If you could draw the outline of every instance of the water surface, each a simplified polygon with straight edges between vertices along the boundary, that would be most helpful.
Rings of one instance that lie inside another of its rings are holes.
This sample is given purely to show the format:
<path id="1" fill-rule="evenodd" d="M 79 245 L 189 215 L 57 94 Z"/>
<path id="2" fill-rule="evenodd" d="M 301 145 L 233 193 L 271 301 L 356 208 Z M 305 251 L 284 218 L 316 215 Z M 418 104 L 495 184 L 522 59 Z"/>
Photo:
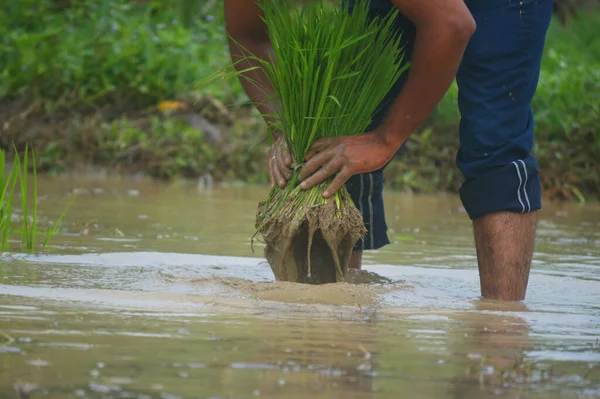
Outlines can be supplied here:
<path id="1" fill-rule="evenodd" d="M 266 188 L 233 187 L 204 190 L 187 183 L 160 184 L 126 179 L 94 179 L 44 178 L 40 187 L 42 216 L 56 219 L 74 189 L 80 194 L 64 221 L 64 229 L 43 255 L 8 254 L 1 261 L 0 308 L 0 398 L 258 398 L 477 398 L 496 397 L 517 398 L 600 397 L 600 205 L 546 204 L 540 215 L 538 236 L 527 300 L 521 304 L 503 304 L 480 300 L 478 277 L 470 223 L 456 196 L 412 196 L 387 193 L 386 208 L 392 245 L 365 255 L 365 268 L 395 281 L 388 286 L 336 284 L 316 287 L 273 282 L 273 275 L 262 257 L 261 242 L 251 241 L 257 203 L 266 195 Z"/>

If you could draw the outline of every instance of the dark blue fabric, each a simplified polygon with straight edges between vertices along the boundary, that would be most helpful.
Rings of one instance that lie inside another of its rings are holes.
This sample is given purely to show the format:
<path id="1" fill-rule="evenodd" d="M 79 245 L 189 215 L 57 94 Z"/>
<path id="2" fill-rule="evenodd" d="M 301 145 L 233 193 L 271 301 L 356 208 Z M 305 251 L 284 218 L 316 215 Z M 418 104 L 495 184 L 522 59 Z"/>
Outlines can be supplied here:
<path id="1" fill-rule="evenodd" d="M 370 3 L 370 8 L 373 9 L 384 10 L 388 10 L 394 7 L 390 1 L 388 0 L 371 0 Z M 355 3 L 355 0 L 348 0 L 349 7 L 353 7 Z M 343 5 L 345 1 L 346 0 L 343 0 Z"/>
<path id="2" fill-rule="evenodd" d="M 540 184 L 536 159 L 531 153 L 533 145 L 534 119 L 530 104 L 537 85 L 546 32 L 551 18 L 553 0 L 465 0 L 477 24 L 477 29 L 469 43 L 457 75 L 459 90 L 459 108 L 462 116 L 459 131 L 461 145 L 455 160 L 465 179 L 460 191 L 460 198 L 471 219 L 498 211 L 521 212 L 533 211 L 541 208 Z M 384 181 L 383 169 L 372 173 L 354 176 L 345 184 L 359 210 L 360 208 L 368 233 L 356 245 L 355 249 L 377 249 L 389 243 L 382 193 Z M 396 24 L 403 32 L 407 47 L 407 58 L 411 60 L 416 28 L 406 17 L 400 16 Z M 407 77 L 406 72 L 383 102 L 381 111 L 374 115 L 372 128 L 381 123 L 390 103 L 397 97 Z M 372 15 L 387 13 L 393 6 L 389 0 L 371 0 Z"/>
<path id="3" fill-rule="evenodd" d="M 460 148 L 455 161 L 466 179 L 460 191 L 462 202 L 469 215 L 473 219 L 485 214 L 498 211 L 524 212 L 541 209 L 541 192 L 536 159 L 531 153 L 534 139 L 534 118 L 530 104 L 537 86 L 541 59 L 547 30 L 552 15 L 552 0 L 522 0 L 505 1 L 501 7 L 483 7 L 483 1 L 475 1 L 471 11 L 477 23 L 477 30 L 469 42 L 457 76 L 459 91 L 458 105 L 462 116 L 460 126 Z"/>
<path id="4" fill-rule="evenodd" d="M 378 171 L 372 173 L 353 175 L 346 183 L 346 187 L 350 194 L 354 203 L 362 214 L 367 233 L 355 244 L 355 249 L 376 249 L 381 247 L 390 243 L 387 234 L 387 226 L 385 218 L 384 204 L 382 192 L 383 190 L 383 175 L 382 171 Z"/>

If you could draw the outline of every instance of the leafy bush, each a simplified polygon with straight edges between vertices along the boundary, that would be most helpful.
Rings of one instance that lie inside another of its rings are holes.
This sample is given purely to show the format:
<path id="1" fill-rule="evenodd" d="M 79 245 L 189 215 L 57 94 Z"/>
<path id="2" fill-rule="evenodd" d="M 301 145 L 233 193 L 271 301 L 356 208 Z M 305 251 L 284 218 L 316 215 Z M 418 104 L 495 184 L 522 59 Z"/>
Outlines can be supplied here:
<path id="1" fill-rule="evenodd" d="M 179 17 L 182 9 L 171 2 L 152 2 L 140 5 L 127 0 L 91 1 L 73 1 L 66 7 L 57 6 L 58 2 L 49 0 L 8 1 L 0 15 L 0 100 L 27 95 L 53 108 L 87 104 L 94 105 L 110 102 L 117 106 L 135 106 L 153 104 L 159 100 L 188 94 L 193 83 L 205 78 L 230 60 L 225 38 L 222 13 L 213 7 L 200 10 L 188 26 L 184 25 Z M 226 98 L 238 98 L 242 94 L 241 85 L 223 85 L 211 86 L 205 94 Z"/>

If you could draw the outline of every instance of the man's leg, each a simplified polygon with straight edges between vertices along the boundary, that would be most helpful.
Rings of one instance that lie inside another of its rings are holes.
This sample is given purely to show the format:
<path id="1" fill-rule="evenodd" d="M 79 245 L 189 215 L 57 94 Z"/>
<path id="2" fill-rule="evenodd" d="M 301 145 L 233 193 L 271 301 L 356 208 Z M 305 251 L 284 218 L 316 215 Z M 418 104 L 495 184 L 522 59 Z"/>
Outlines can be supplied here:
<path id="1" fill-rule="evenodd" d="M 504 300 L 521 300 L 525 298 L 530 268 L 534 247 L 536 224 L 536 216 L 535 212 L 520 214 L 508 212 L 500 212 L 481 216 L 473 221 L 482 295 L 485 298 Z"/>
<path id="2" fill-rule="evenodd" d="M 457 155 L 457 164 L 466 178 L 460 192 L 461 199 L 473 223 L 479 270 L 482 296 L 489 299 L 510 300 L 523 300 L 525 297 L 535 240 L 536 211 L 541 208 L 541 192 L 536 159 L 531 153 L 533 145 L 534 120 L 530 104 L 536 89 L 546 33 L 552 13 L 552 0 L 526 0 L 510 2 L 491 0 L 486 2 L 466 1 L 477 23 L 477 29 L 466 50 L 457 78 L 459 89 L 459 106 L 462 116 L 460 130 L 460 149 Z"/>

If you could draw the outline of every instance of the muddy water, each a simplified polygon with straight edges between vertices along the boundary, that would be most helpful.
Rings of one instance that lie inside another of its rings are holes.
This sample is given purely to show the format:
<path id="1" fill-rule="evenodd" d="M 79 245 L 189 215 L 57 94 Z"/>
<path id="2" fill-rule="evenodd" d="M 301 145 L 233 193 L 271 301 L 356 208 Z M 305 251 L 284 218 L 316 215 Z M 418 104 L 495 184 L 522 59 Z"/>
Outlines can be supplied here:
<path id="1" fill-rule="evenodd" d="M 256 206 L 266 193 L 264 188 L 228 187 L 208 191 L 189 184 L 159 185 L 137 180 L 49 178 L 40 183 L 42 216 L 55 219 L 70 192 L 77 189 L 80 195 L 65 220 L 65 228 L 43 255 L 10 254 L 1 258 L 0 307 L 0 398 L 352 398 L 517 398 L 600 397 L 600 205 L 547 205 L 540 216 L 538 240 L 527 301 L 517 305 L 481 301 L 470 225 L 455 196 L 417 197 L 387 194 L 386 209 L 393 244 L 365 256 L 366 269 L 391 279 L 392 284 L 333 285 L 316 287 L 276 283 L 262 256 L 260 243 L 251 244 Z"/>

